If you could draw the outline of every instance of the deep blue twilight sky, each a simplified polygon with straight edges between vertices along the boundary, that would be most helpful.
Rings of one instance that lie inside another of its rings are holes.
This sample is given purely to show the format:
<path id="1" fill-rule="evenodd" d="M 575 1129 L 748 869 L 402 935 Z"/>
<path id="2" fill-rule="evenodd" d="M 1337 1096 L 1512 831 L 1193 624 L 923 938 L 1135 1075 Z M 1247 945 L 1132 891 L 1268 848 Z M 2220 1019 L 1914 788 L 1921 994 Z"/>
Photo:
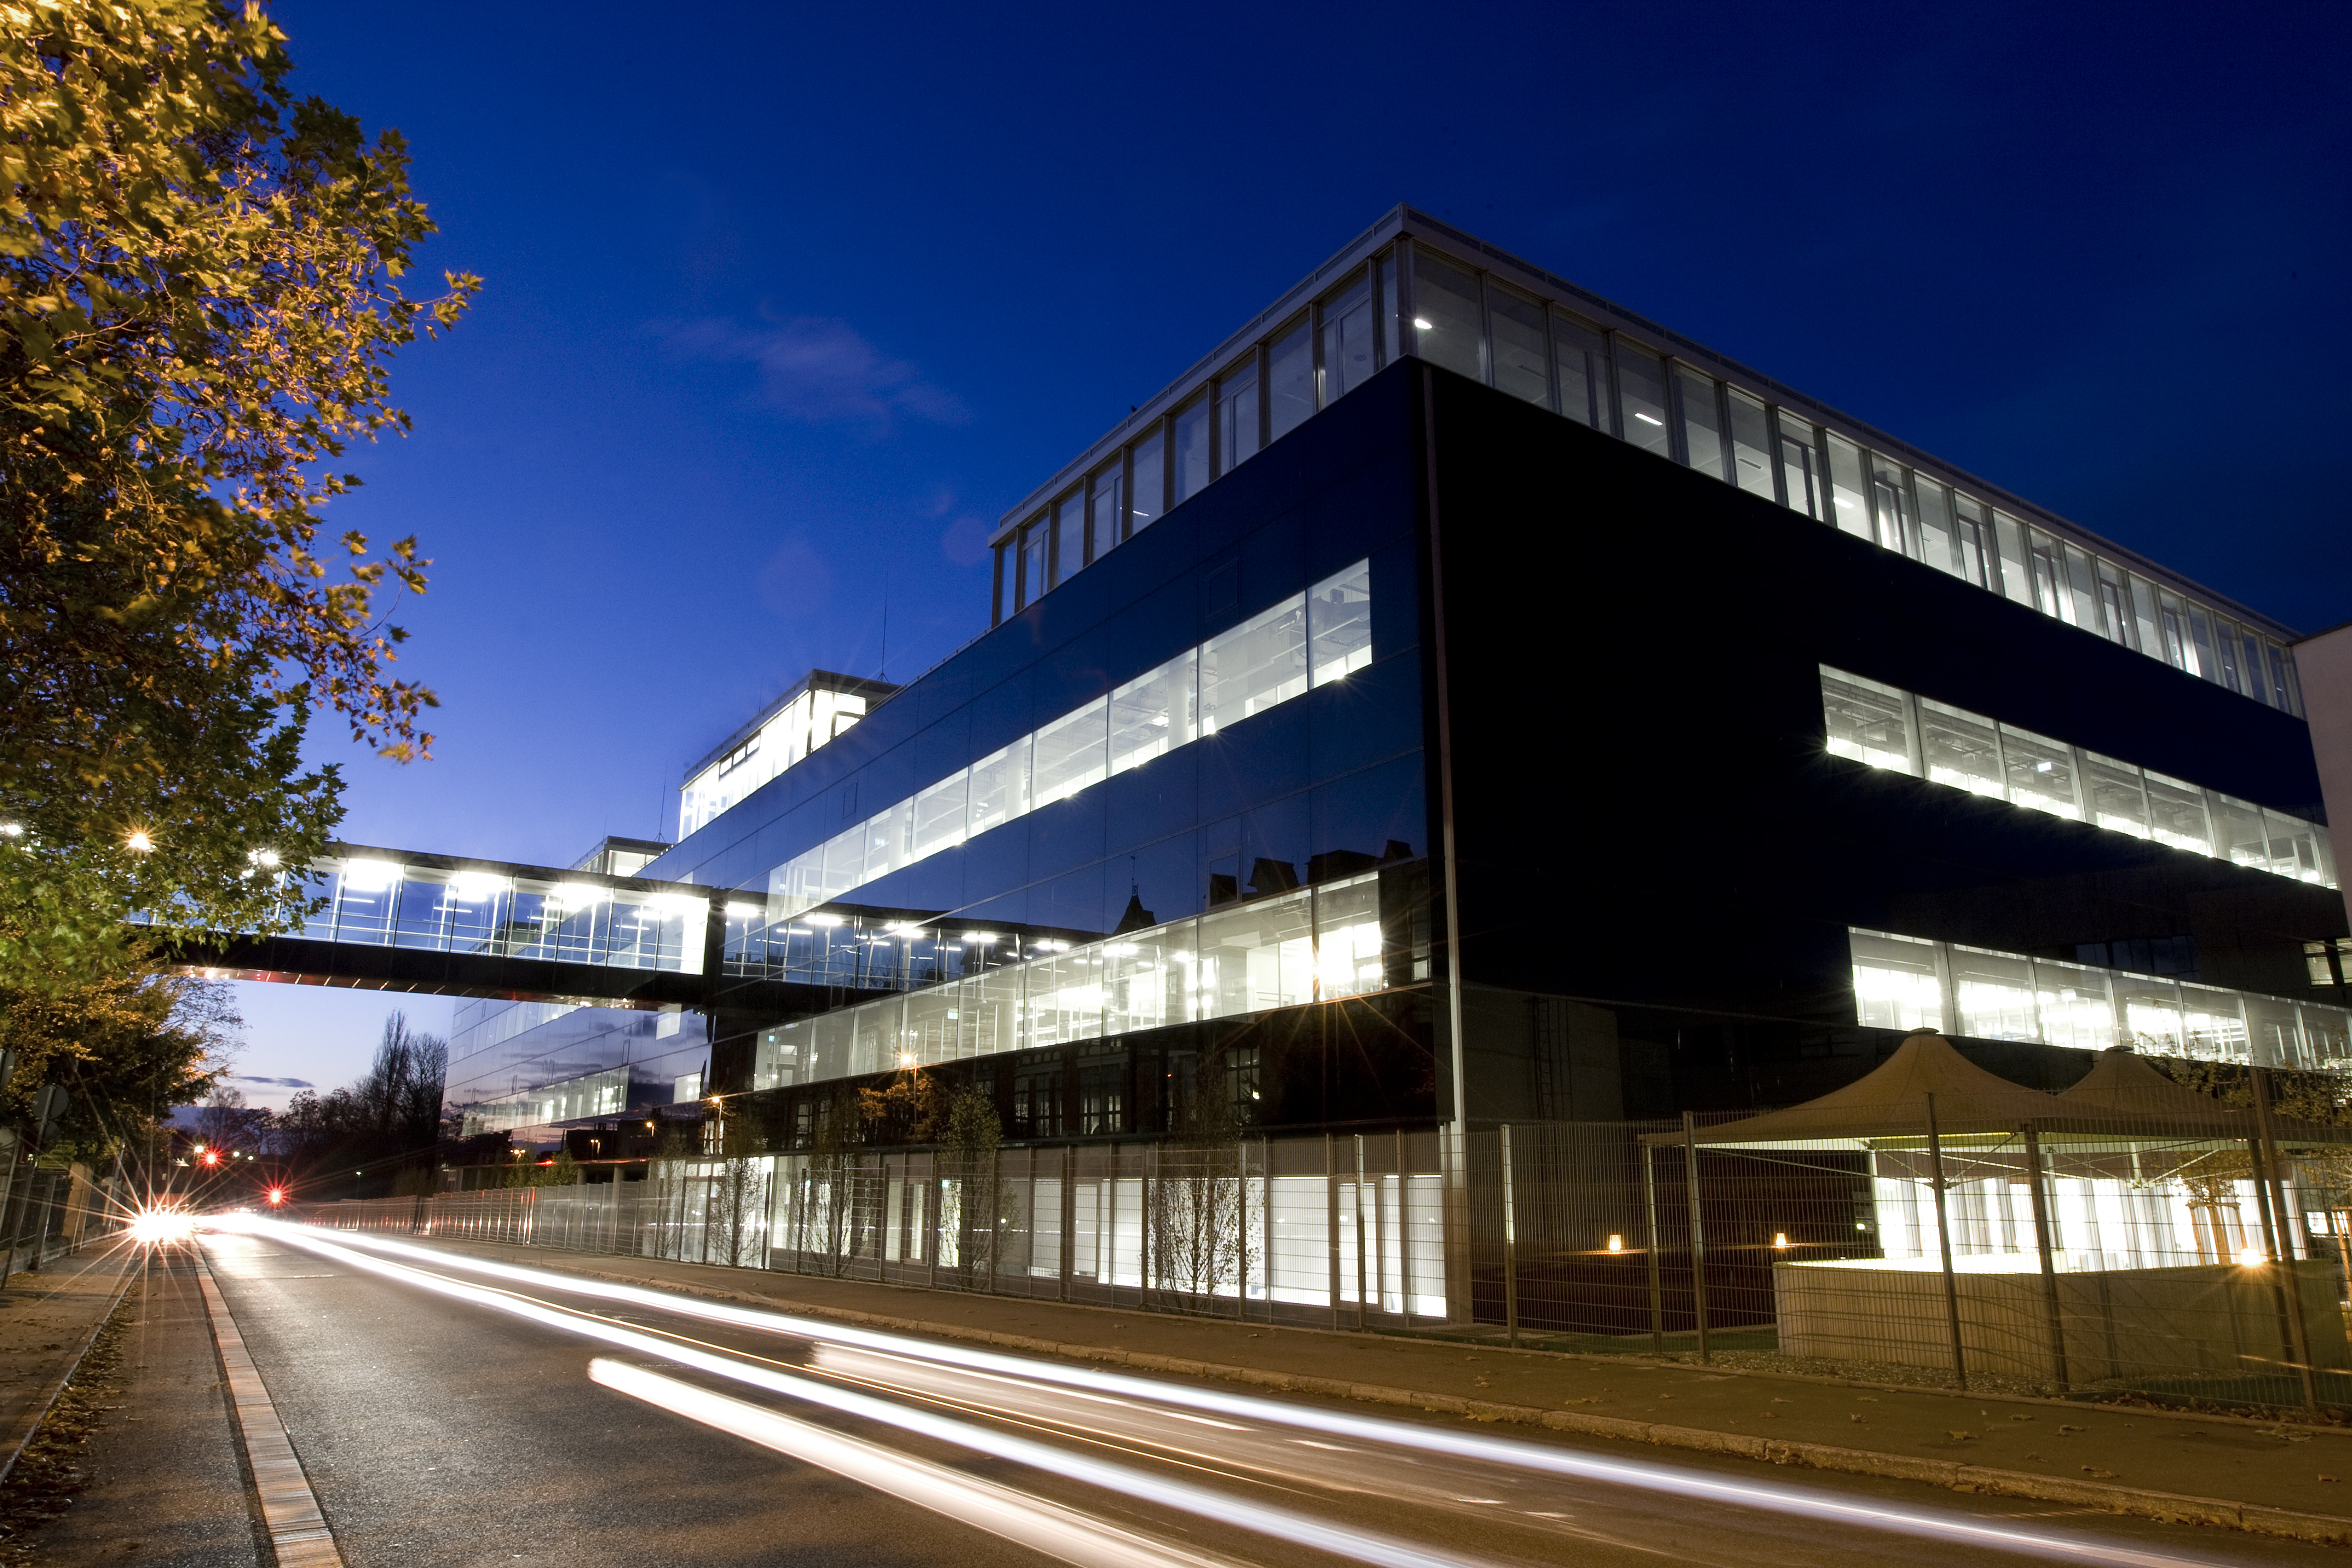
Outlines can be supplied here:
<path id="1" fill-rule="evenodd" d="M 565 864 L 606 832 L 671 835 L 680 769 L 809 666 L 909 677 L 985 627 L 985 530 L 1048 473 L 1396 202 L 1408 201 L 2308 631 L 2352 617 L 2346 468 L 2352 294 L 2352 9 L 2340 5 L 1737 7 L 1720 5 L 985 7 L 488 4 L 445 21 L 323 0 L 272 0 L 307 90 L 406 135 L 441 235 L 424 259 L 488 278 L 474 318 L 395 370 L 415 434 L 356 459 L 369 484 L 330 518 L 381 539 L 415 531 L 435 564 L 402 668 L 440 693 L 435 761 L 400 768 L 353 750 L 322 723 L 313 750 L 346 766 L 352 841 Z M 365 1066 L 386 998 L 246 985 L 246 1075 L 335 1084 Z M 407 998 L 412 1015 L 446 1028 L 447 1002 Z"/>

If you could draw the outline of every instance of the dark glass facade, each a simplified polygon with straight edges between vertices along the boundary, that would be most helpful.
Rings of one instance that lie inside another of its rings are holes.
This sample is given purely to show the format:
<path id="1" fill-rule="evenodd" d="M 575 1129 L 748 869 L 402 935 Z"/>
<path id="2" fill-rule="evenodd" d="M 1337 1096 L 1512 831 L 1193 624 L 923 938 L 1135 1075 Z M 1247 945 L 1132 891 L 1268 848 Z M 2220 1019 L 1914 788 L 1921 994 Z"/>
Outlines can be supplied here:
<path id="1" fill-rule="evenodd" d="M 1000 534 L 993 629 L 738 800 L 689 814 L 692 830 L 642 874 L 715 891 L 698 1035 L 666 1051 L 601 1049 L 505 1044 L 468 1082 L 621 1083 L 630 1107 L 666 1099 L 654 1062 L 706 1092 L 756 1094 L 787 1140 L 809 1140 L 845 1090 L 919 1065 L 990 1093 L 1012 1138 L 1145 1137 L 1211 1123 L 1274 1131 L 1636 1117 L 1798 1102 L 1859 1076 L 1912 1023 L 1937 1024 L 1999 1072 L 2056 1087 L 2079 1074 L 2084 1045 L 2197 1041 L 2252 1061 L 2352 1056 L 2335 946 L 2347 934 L 2288 629 L 1408 212 L 1370 234 L 1012 512 Z"/>

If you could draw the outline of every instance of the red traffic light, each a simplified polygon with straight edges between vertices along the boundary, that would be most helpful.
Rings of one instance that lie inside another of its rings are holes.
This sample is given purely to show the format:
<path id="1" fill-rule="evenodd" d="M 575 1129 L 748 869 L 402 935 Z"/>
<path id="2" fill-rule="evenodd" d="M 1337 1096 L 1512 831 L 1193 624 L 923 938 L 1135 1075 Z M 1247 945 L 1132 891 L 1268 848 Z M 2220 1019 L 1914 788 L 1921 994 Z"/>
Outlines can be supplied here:
<path id="1" fill-rule="evenodd" d="M 271 1187 L 268 1193 L 268 1201 L 272 1205 L 282 1205 L 286 1197 L 285 1190 L 281 1187 Z"/>
<path id="2" fill-rule="evenodd" d="M 219 1161 L 219 1154 L 215 1151 L 207 1150 L 201 1156 L 203 1163 L 208 1166 L 216 1166 Z"/>

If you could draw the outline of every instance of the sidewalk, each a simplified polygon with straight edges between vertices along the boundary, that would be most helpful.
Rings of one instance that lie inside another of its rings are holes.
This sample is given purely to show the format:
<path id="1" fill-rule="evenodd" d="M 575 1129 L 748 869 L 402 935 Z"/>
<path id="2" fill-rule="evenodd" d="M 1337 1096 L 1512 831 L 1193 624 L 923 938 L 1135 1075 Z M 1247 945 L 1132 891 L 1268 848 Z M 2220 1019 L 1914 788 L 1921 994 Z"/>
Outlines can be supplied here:
<path id="1" fill-rule="evenodd" d="M 126 1287 L 135 1278 L 140 1249 L 94 1239 L 85 1255 L 56 1258 L 40 1271 L 14 1273 L 0 1292 L 0 1480 L 6 1474 Z"/>
<path id="2" fill-rule="evenodd" d="M 2038 1499 L 2110 1511 L 2335 1543 L 2352 1543 L 2352 1430 L 2015 1398 L 1865 1386 L 1677 1363 L 1588 1357 L 1124 1311 L 705 1265 L 488 1243 L 431 1241 L 439 1249 L 571 1274 L 719 1296 L 869 1327 L 988 1343 L 1033 1354 L 1379 1404 L 1850 1473 L 1916 1479 L 1952 1490 Z"/>

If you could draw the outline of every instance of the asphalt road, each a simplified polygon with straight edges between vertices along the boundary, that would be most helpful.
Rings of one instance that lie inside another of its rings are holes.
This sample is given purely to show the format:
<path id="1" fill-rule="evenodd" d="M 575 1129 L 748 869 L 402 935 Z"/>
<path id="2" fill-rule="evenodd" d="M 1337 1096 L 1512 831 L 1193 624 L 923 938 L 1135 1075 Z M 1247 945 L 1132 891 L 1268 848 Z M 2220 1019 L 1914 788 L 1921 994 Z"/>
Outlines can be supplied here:
<path id="1" fill-rule="evenodd" d="M 2068 1561 L 2103 1563 L 2341 1562 L 2331 1550 L 1885 1482 L 1678 1455 L 1664 1462 L 1635 1448 L 1115 1373 L 808 1324 L 804 1333 L 754 1310 L 613 1286 L 590 1295 L 438 1255 L 360 1249 L 346 1233 L 215 1236 L 205 1243 L 212 1268 L 349 1563 L 454 1564 L 1034 1564 L 1060 1560 L 1119 1568 L 1199 1568 L 1202 1564 L 1701 1564 L 1751 1568 Z M 207 1437 L 183 1378 L 180 1458 L 220 1479 L 227 1420 L 217 1409 Z M 82 1524 L 129 1500 L 99 1488 L 79 1508 Z M 59 1565 L 133 1558 L 52 1552 Z"/>

